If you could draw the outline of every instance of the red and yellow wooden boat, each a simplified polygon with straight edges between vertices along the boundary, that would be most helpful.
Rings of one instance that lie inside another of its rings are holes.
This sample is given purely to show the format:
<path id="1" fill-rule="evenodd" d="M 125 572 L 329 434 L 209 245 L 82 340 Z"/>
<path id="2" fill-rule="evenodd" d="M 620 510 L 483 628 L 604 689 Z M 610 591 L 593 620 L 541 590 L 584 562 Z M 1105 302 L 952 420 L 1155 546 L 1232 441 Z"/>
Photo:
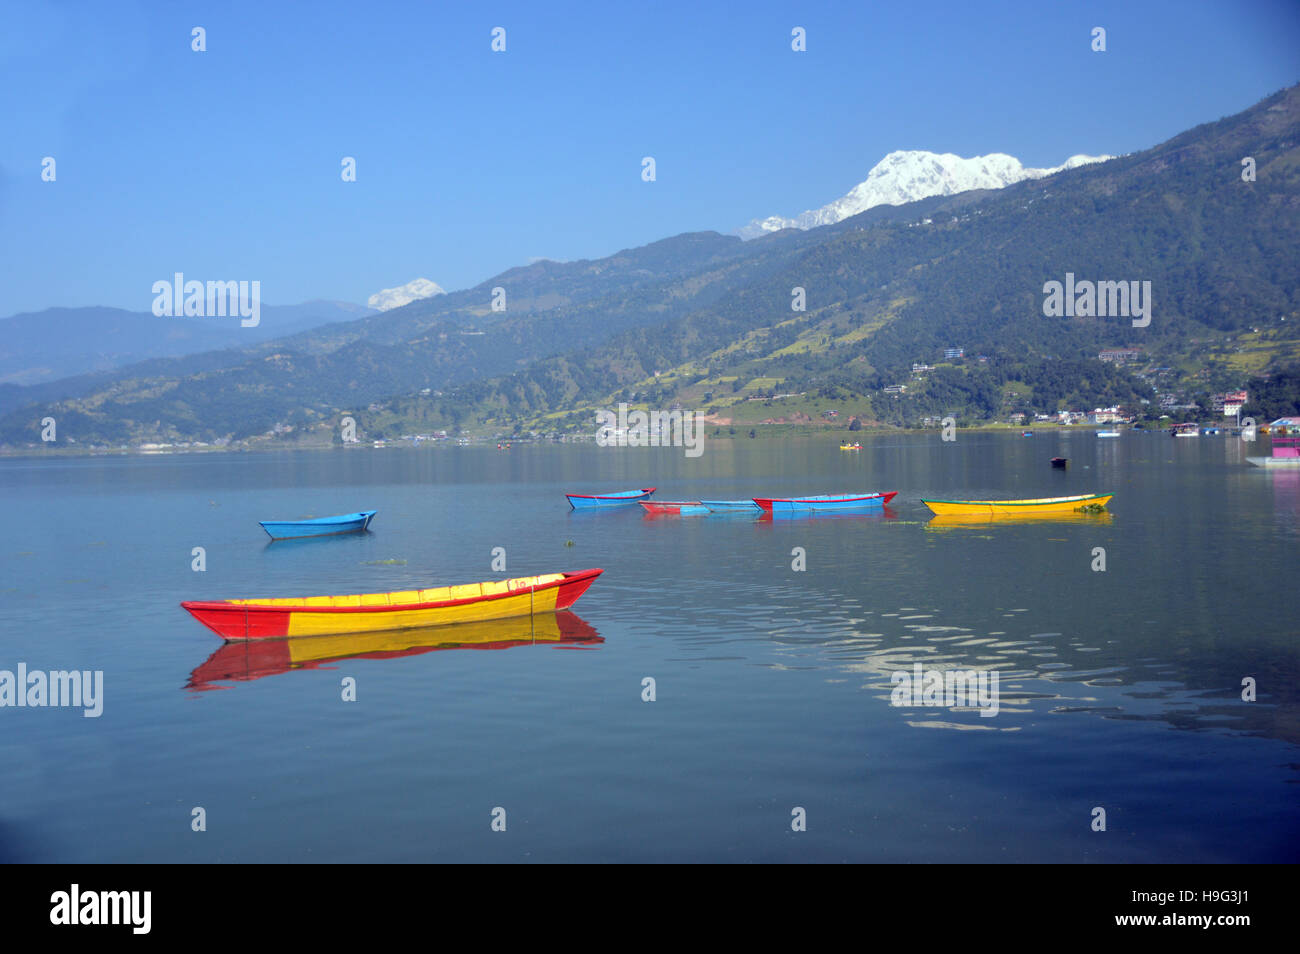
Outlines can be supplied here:
<path id="1" fill-rule="evenodd" d="M 572 573 L 558 573 L 427 589 L 351 595 L 183 602 L 181 606 L 218 635 L 228 640 L 244 640 L 386 631 L 526 616 L 570 608 L 603 570 L 589 569 Z"/>

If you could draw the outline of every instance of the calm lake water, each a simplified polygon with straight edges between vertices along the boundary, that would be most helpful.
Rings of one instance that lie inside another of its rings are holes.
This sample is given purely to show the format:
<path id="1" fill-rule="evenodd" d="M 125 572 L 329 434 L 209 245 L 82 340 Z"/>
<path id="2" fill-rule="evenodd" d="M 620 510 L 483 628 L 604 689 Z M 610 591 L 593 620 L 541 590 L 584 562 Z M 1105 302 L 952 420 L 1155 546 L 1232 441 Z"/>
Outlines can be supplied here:
<path id="1" fill-rule="evenodd" d="M 839 452 L 835 438 L 708 442 L 698 460 L 674 450 L 562 446 L 425 449 L 0 461 L 6 517 L 0 543 L 0 668 L 104 670 L 103 716 L 56 708 L 0 708 L 0 859 L 39 861 L 937 861 L 1188 862 L 1296 861 L 1300 854 L 1300 631 L 1294 604 L 1300 524 L 1300 472 L 1268 473 L 1244 462 L 1268 443 L 1131 433 L 1112 441 L 1053 429 L 1038 436 L 963 434 L 947 445 L 935 433 L 864 438 L 861 453 Z M 587 567 L 606 570 L 567 617 L 352 645 L 366 657 L 265 668 L 239 644 L 224 645 L 177 605 L 183 599 L 391 591 Z M 885 515 L 757 521 L 746 517 L 645 518 L 640 509 L 572 514 L 562 494 L 654 486 L 663 500 L 899 489 Z M 1033 497 L 1112 490 L 1112 515 L 1023 524 L 934 524 L 920 497 Z M 1000 710 L 891 705 L 892 674 L 916 665 L 998 672 Z M 270 545 L 256 521 L 373 509 L 380 511 L 368 534 Z M 480 647 L 409 652 L 449 638 Z M 492 572 L 493 547 L 506 549 L 507 573 Z M 206 571 L 191 570 L 193 547 L 206 549 Z M 1256 680 L 1257 702 L 1242 701 L 1243 678 Z M 342 701 L 343 678 L 356 679 L 356 702 Z M 206 832 L 191 831 L 193 808 L 205 809 Z M 491 831 L 494 808 L 505 808 L 506 831 Z M 807 831 L 792 831 L 793 809 L 805 809 Z M 1091 830 L 1096 807 L 1106 810 L 1106 831 Z M 644 678 L 655 679 L 655 702 L 642 701 Z M 1055 455 L 1070 457 L 1068 472 L 1049 469 Z"/>

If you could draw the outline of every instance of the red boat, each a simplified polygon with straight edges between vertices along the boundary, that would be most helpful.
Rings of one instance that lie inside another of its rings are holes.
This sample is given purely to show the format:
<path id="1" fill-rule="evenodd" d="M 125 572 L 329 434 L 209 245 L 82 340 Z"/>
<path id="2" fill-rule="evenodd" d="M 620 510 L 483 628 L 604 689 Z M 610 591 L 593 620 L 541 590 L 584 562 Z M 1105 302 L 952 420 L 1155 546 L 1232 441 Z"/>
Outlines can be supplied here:
<path id="1" fill-rule="evenodd" d="M 829 512 L 867 509 L 884 506 L 896 496 L 897 491 L 865 494 L 845 494 L 825 495 L 795 498 L 753 498 L 754 502 L 764 511 L 773 513 L 802 511 Z"/>
<path id="2" fill-rule="evenodd" d="M 564 572 L 461 585 L 382 593 L 182 602 L 182 606 L 207 627 L 227 640 L 259 639 L 377 632 L 538 615 L 570 608 L 603 571 L 597 568 L 576 572 Z"/>

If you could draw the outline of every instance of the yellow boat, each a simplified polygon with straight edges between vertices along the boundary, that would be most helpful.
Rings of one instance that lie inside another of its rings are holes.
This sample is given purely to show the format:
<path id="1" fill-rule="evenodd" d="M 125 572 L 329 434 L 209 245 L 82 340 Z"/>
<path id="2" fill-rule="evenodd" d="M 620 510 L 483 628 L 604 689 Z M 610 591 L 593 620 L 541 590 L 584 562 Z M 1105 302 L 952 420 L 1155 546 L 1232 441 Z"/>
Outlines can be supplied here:
<path id="1" fill-rule="evenodd" d="M 1092 494 L 1064 497 L 1008 500 L 965 501 L 945 500 L 921 500 L 935 515 L 1021 516 L 1031 514 L 1061 514 L 1072 513 L 1082 507 L 1089 506 L 1105 507 L 1112 498 L 1113 494 Z"/>

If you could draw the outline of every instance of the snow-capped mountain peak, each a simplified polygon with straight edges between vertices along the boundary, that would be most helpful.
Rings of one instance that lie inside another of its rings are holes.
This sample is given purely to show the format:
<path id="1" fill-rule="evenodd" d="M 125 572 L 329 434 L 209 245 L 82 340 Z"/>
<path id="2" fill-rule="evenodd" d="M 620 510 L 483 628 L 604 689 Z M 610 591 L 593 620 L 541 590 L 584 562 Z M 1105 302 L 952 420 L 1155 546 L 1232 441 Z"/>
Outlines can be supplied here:
<path id="1" fill-rule="evenodd" d="M 938 154 L 926 151 L 896 151 L 888 154 L 869 172 L 867 178 L 844 196 L 818 209 L 807 211 L 793 218 L 777 216 L 754 220 L 737 232 L 743 238 L 751 238 L 785 228 L 807 229 L 834 223 L 882 204 L 899 205 L 936 195 L 950 195 L 974 189 L 998 189 L 1022 180 L 1042 178 L 1064 170 L 1113 158 L 1109 156 L 1074 155 L 1060 166 L 1047 169 L 1025 167 L 1013 156 L 997 153 L 966 159 L 950 153 Z"/>
<path id="2" fill-rule="evenodd" d="M 405 305 L 413 301 L 447 293 L 436 283 L 423 278 L 418 278 L 401 286 L 385 289 L 369 297 L 368 302 L 369 306 L 381 311 L 385 311 Z"/>

